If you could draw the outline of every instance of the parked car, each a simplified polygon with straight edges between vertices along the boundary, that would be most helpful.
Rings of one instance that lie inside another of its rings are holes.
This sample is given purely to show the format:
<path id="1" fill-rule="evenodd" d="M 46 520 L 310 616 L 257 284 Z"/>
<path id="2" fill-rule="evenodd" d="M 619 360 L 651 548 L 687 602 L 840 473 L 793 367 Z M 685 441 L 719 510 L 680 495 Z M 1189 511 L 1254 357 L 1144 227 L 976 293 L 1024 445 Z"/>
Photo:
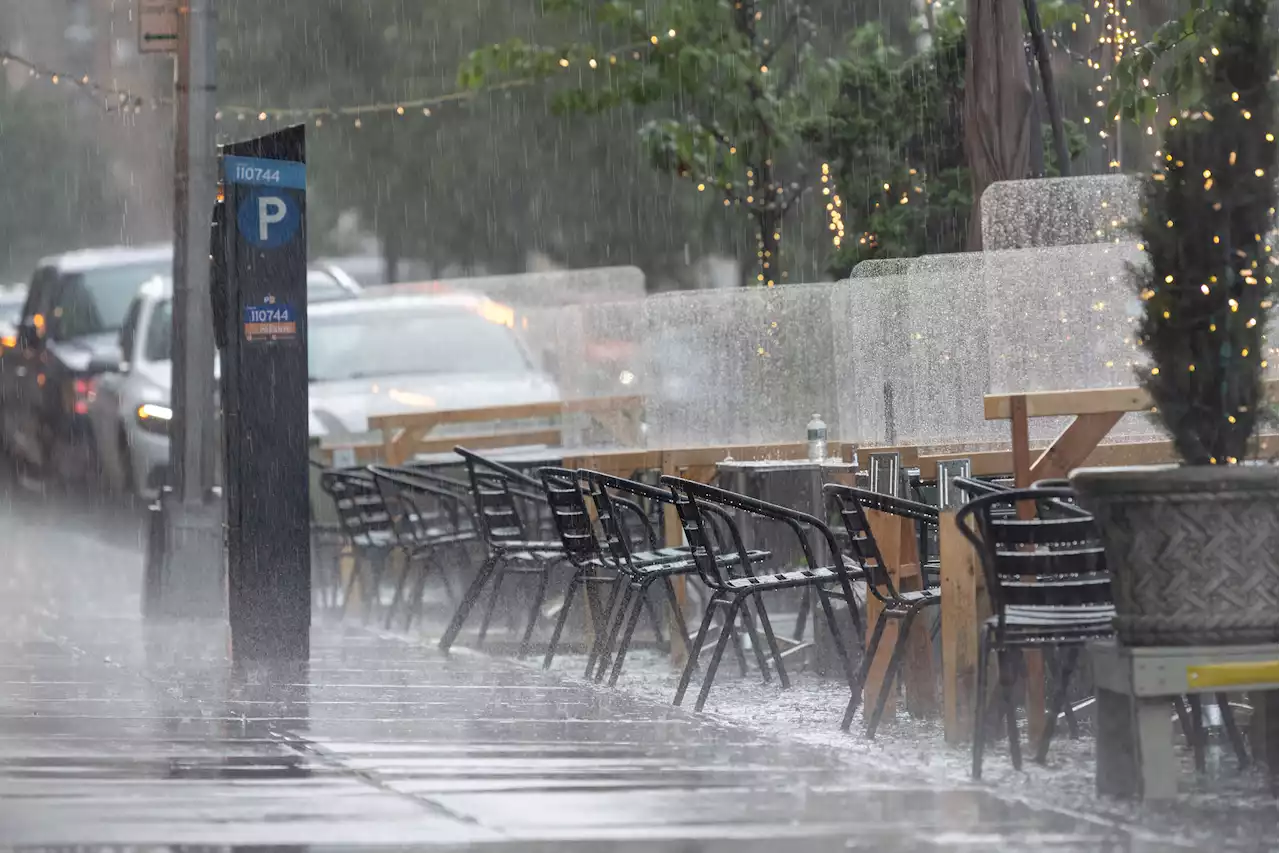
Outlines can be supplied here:
<path id="1" fill-rule="evenodd" d="M 172 418 L 171 387 L 172 357 L 172 280 L 167 276 L 158 276 L 143 284 L 129 309 L 119 336 L 120 359 L 96 382 L 94 398 L 89 407 L 98 462 L 107 485 L 114 491 L 136 494 L 146 498 L 154 497 L 167 478 L 169 459 L 169 429 Z M 321 267 L 308 270 L 308 302 L 314 304 L 354 298 L 361 288 L 335 270 Z"/>
<path id="2" fill-rule="evenodd" d="M 0 288 L 0 350 L 17 347 L 17 330 L 21 320 L 22 309 L 26 299 L 27 287 L 24 283 Z"/>
<path id="3" fill-rule="evenodd" d="M 99 375 L 119 360 L 117 338 L 141 283 L 172 268 L 172 249 L 168 245 L 143 248 L 113 248 L 76 251 L 42 260 L 33 274 L 12 346 L 0 348 L 0 439 L 16 464 L 63 480 L 79 480 L 96 470 L 88 411 Z"/>
<path id="4" fill-rule="evenodd" d="M 385 291 L 368 291 L 359 299 L 320 305 L 308 311 L 308 340 L 311 436 L 355 435 L 367 432 L 371 416 L 439 409 L 461 409 L 559 400 L 561 393 L 553 381 L 538 368 L 512 326 L 511 311 L 485 298 L 471 294 L 427 295 L 387 295 Z"/>

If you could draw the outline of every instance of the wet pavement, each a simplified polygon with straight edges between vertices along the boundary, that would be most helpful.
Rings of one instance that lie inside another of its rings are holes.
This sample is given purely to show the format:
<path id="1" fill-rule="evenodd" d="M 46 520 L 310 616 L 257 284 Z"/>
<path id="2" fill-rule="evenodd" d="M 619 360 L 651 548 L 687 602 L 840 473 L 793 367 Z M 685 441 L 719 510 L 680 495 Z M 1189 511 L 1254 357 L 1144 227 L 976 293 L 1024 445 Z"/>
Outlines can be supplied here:
<path id="1" fill-rule="evenodd" d="M 218 624 L 143 625 L 137 616 L 141 562 L 136 514 L 82 503 L 78 508 L 18 496 L 0 511 L 0 537 L 6 556 L 0 591 L 0 844 L 15 846 L 164 845 L 328 847 L 635 851 L 1016 850 L 1167 850 L 1180 841 L 1076 813 L 1036 807 L 979 787 L 947 784 L 852 761 L 812 745 L 777 738 L 514 663 L 460 651 L 445 659 L 427 644 L 350 626 L 317 626 L 307 672 L 235 674 L 226 662 L 227 634 Z M 815 728 L 834 725 L 825 713 L 812 719 Z"/>

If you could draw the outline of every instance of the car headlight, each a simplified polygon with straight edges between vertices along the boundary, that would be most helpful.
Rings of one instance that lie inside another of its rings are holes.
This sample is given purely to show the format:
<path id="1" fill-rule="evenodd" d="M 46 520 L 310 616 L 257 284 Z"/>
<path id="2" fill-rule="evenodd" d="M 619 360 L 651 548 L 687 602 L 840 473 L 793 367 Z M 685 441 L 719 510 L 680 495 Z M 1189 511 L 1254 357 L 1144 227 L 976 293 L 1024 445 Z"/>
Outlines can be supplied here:
<path id="1" fill-rule="evenodd" d="M 142 430 L 156 434 L 167 435 L 169 430 L 169 425 L 173 417 L 173 413 L 170 407 L 154 403 L 145 403 L 138 406 L 135 413 L 137 423 Z"/>

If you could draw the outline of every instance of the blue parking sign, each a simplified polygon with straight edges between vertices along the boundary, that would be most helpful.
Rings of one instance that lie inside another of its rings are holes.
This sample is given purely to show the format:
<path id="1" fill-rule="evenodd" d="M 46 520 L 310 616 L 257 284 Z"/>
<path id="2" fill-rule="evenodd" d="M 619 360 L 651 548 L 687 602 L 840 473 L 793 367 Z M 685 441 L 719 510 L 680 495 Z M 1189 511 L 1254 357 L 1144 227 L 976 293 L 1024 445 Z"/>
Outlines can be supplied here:
<path id="1" fill-rule="evenodd" d="M 286 190 L 266 187 L 257 187 L 244 195 L 237 213 L 237 221 L 240 235 L 251 244 L 261 249 L 275 249 L 290 241 L 297 232 L 300 221 L 300 205 L 294 196 Z"/>

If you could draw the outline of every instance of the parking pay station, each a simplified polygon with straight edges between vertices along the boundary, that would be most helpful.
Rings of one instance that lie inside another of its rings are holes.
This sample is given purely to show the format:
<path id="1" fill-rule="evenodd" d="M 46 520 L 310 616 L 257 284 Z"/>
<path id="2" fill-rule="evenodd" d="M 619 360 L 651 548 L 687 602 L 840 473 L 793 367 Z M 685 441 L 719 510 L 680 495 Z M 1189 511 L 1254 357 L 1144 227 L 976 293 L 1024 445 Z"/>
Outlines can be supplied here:
<path id="1" fill-rule="evenodd" d="M 212 298 L 216 338 L 221 360 L 229 608 L 233 655 L 238 662 L 300 662 L 308 660 L 311 609 L 308 480 L 308 416 L 306 278 L 306 175 L 303 128 L 299 126 L 221 148 L 222 195 L 214 219 Z"/>

